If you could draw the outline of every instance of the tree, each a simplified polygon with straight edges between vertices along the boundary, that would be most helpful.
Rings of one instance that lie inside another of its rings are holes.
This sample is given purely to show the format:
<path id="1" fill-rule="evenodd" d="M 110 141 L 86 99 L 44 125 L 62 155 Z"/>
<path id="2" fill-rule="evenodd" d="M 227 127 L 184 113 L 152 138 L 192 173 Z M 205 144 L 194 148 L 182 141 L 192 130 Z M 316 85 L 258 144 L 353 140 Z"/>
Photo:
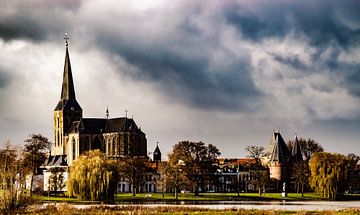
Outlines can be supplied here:
<path id="1" fill-rule="evenodd" d="M 125 156 L 125 157 L 121 159 L 118 161 L 119 173 L 120 176 L 125 178 L 128 179 L 131 185 L 132 196 L 136 196 L 136 190 L 143 185 L 145 173 L 149 172 L 148 162 L 149 164 L 148 158 L 144 157 L 130 156 Z"/>
<path id="2" fill-rule="evenodd" d="M 319 194 L 323 197 L 331 199 L 336 199 L 342 195 L 346 189 L 349 177 L 349 171 L 351 164 L 351 160 L 343 155 L 323 152 L 319 152 L 314 154 L 310 161 L 310 169 L 311 173 L 310 182 L 311 187 Z"/>
<path id="3" fill-rule="evenodd" d="M 309 162 L 314 153 L 321 152 L 325 151 L 324 150 L 322 146 L 314 140 L 309 138 L 310 139 L 299 138 L 298 141 L 299 145 L 300 145 L 303 156 L 304 157 L 306 162 Z M 294 145 L 294 140 L 290 140 L 287 145 L 289 149 L 291 152 Z"/>
<path id="4" fill-rule="evenodd" d="M 49 191 L 53 191 L 55 194 L 56 195 L 58 191 L 63 189 L 65 186 L 65 182 L 63 172 L 64 174 L 64 170 L 62 168 L 58 167 L 53 167 L 55 168 L 51 168 L 50 172 L 49 181 Z"/>
<path id="5" fill-rule="evenodd" d="M 217 158 L 220 154 L 219 150 L 214 145 L 210 144 L 207 146 L 202 142 L 198 142 L 182 141 L 177 144 L 173 147 L 173 151 L 169 155 L 169 162 L 171 166 L 176 167 L 181 168 L 181 173 L 187 181 L 193 188 L 193 191 L 197 197 L 199 190 L 200 186 L 204 191 L 205 187 L 205 184 L 210 183 L 210 181 L 217 168 L 216 166 Z M 179 167 L 180 162 L 182 165 Z"/>
<path id="6" fill-rule="evenodd" d="M 350 161 L 349 178 L 349 183 L 347 189 L 348 192 L 351 193 L 354 191 L 356 191 L 360 190 L 360 169 L 358 165 L 356 164 L 359 162 L 360 158 L 359 156 L 354 154 L 355 153 L 351 153 L 347 155 L 347 157 Z"/>
<path id="7" fill-rule="evenodd" d="M 26 200 L 24 193 L 22 191 L 22 185 L 25 181 L 24 172 L 23 174 L 24 169 L 22 165 L 23 163 L 21 159 L 18 155 L 18 151 L 11 145 L 8 140 L 0 151 L 0 212 L 10 213 L 23 204 Z"/>
<path id="8" fill-rule="evenodd" d="M 30 187 L 30 194 L 32 194 L 34 175 L 37 174 L 38 168 L 43 164 L 50 149 L 50 144 L 51 144 L 48 139 L 40 134 L 31 134 L 29 138 L 25 140 L 24 159 L 24 164 L 29 168 L 31 176 Z"/>
<path id="9" fill-rule="evenodd" d="M 184 174 L 182 174 L 181 163 L 174 166 L 170 165 L 170 163 L 168 162 L 164 162 L 159 165 L 158 173 L 159 171 L 158 185 L 161 187 L 163 194 L 166 189 L 166 187 L 173 187 L 174 189 L 174 193 L 176 201 L 178 198 L 178 191 L 185 185 L 186 181 Z"/>
<path id="10" fill-rule="evenodd" d="M 68 196 L 76 196 L 82 199 L 98 200 L 113 201 L 115 192 L 117 187 L 118 172 L 115 161 L 107 159 L 104 153 L 100 152 L 100 150 L 96 150 L 87 152 L 74 161 L 70 167 L 69 177 L 67 181 Z"/>
<path id="11" fill-rule="evenodd" d="M 253 158 L 255 161 L 254 167 L 255 171 L 253 172 L 252 173 L 254 179 L 253 182 L 258 188 L 259 194 L 260 196 L 262 193 L 262 188 L 264 188 L 268 182 L 269 180 L 269 173 L 266 168 L 262 165 L 261 160 L 265 153 L 264 154 L 265 149 L 264 147 L 254 146 L 247 146 L 245 149 L 248 153 L 247 157 Z"/>
<path id="12" fill-rule="evenodd" d="M 299 192 L 300 186 L 301 188 L 301 193 L 303 198 L 304 188 L 304 186 L 308 184 L 308 180 L 310 175 L 310 171 L 308 163 L 305 161 L 298 161 L 296 162 L 295 162 L 292 168 L 292 177 L 293 179 L 296 183 L 296 190 L 298 194 Z"/>

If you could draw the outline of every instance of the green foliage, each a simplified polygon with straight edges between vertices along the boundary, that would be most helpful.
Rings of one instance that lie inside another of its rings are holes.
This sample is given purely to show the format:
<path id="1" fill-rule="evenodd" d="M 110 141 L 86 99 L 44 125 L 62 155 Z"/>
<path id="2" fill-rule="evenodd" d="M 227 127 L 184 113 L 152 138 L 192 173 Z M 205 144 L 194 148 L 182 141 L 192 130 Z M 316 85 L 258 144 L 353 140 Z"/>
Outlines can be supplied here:
<path id="1" fill-rule="evenodd" d="M 332 199 L 336 199 L 342 195 L 343 195 L 348 183 L 349 175 L 349 171 L 351 168 L 351 160 L 343 155 L 323 152 L 314 154 L 310 161 L 310 168 L 311 172 L 310 183 L 311 187 L 315 190 L 315 192 L 326 198 Z"/>
<path id="2" fill-rule="evenodd" d="M 172 167 L 178 167 L 186 180 L 193 188 L 196 196 L 198 193 L 198 188 L 202 187 L 203 188 L 208 184 L 212 183 L 212 177 L 217 168 L 216 166 L 217 158 L 220 154 L 220 153 L 216 146 L 210 144 L 207 146 L 202 142 L 196 142 L 182 141 L 177 144 L 173 147 L 173 151 L 169 155 L 169 162 Z"/>
<path id="3" fill-rule="evenodd" d="M 118 171 L 115 162 L 106 158 L 105 155 L 98 150 L 90 151 L 80 156 L 77 160 L 73 162 L 70 168 L 69 177 L 67 181 L 68 196 L 75 196 L 82 199 L 99 200 L 108 200 L 110 201 L 114 199 L 114 194 L 116 190 L 116 187 Z"/>
<path id="4" fill-rule="evenodd" d="M 292 168 L 292 178 L 294 182 L 295 180 L 296 186 L 296 190 L 299 194 L 300 187 L 301 189 L 302 196 L 304 192 L 304 187 L 308 184 L 310 175 L 310 171 L 308 163 L 305 161 L 298 161 L 296 162 L 295 162 Z"/>

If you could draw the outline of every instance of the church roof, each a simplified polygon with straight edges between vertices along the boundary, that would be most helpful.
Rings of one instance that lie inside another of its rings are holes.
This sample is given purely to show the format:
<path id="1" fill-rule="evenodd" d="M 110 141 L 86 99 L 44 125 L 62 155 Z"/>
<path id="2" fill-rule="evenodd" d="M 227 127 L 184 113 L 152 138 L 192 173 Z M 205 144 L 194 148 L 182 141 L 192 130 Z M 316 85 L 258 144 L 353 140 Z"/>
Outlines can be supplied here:
<path id="1" fill-rule="evenodd" d="M 64 67 L 63 78 L 62 88 L 60 100 L 55 109 L 56 110 L 70 109 L 73 110 L 81 110 L 81 106 L 77 103 L 75 93 L 74 85 L 71 67 L 70 59 L 69 55 L 68 46 L 66 42 L 66 50 Z"/>
<path id="2" fill-rule="evenodd" d="M 97 133 L 95 134 L 104 133 L 116 132 L 137 131 L 141 131 L 138 127 L 133 119 L 125 118 L 127 117 L 124 117 L 120 118 L 114 118 L 110 119 L 100 118 L 83 118 L 79 121 L 75 121 L 72 125 L 70 129 L 69 133 L 79 133 L 88 134 Z"/>
<path id="3" fill-rule="evenodd" d="M 273 133 L 272 142 L 273 147 L 272 152 L 270 158 L 270 162 L 276 162 L 281 164 L 282 163 L 286 163 L 290 160 L 291 156 L 290 152 L 285 142 L 280 133 L 281 132 L 275 132 Z"/>
<path id="4" fill-rule="evenodd" d="M 65 155 L 56 155 L 54 156 L 50 156 L 45 160 L 44 165 L 45 166 L 68 166 L 67 163 L 67 156 Z"/>
<path id="5" fill-rule="evenodd" d="M 295 135 L 294 141 L 294 145 L 292 149 L 292 155 L 295 161 L 301 161 L 303 160 L 302 153 L 300 145 L 298 141 L 297 135 Z"/>
<path id="6" fill-rule="evenodd" d="M 66 46 L 66 50 L 64 67 L 63 80 L 61 96 L 62 101 L 63 100 L 75 100 L 75 93 L 73 80 L 71 66 L 69 54 L 68 50 L 68 46 Z"/>
<path id="7" fill-rule="evenodd" d="M 125 131 L 134 131 L 139 130 L 134 120 L 126 117 L 121 117 L 123 118 L 116 118 L 108 119 L 106 123 L 106 129 L 105 127 L 106 132 L 110 132 Z"/>

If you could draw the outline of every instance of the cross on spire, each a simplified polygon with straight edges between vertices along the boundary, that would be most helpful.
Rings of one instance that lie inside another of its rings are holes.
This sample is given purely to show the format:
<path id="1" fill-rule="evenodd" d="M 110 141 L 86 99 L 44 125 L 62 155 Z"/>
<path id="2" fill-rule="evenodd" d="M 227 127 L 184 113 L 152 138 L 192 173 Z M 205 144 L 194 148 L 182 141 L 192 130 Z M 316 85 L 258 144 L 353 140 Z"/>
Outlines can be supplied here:
<path id="1" fill-rule="evenodd" d="M 127 111 L 127 109 L 125 110 L 126 118 L 127 118 L 128 109 Z"/>
<path id="2" fill-rule="evenodd" d="M 68 40 L 70 39 L 67 32 L 66 34 L 65 32 L 65 37 L 63 39 L 65 40 L 65 44 L 67 48 L 68 46 Z"/>

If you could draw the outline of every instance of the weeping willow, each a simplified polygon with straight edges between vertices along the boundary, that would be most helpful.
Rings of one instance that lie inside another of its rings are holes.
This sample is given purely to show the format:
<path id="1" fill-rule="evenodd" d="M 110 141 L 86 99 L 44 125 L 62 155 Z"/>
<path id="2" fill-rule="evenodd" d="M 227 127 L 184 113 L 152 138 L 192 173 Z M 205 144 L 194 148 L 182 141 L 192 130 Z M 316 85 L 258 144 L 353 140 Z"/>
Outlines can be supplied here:
<path id="1" fill-rule="evenodd" d="M 310 168 L 311 172 L 310 183 L 311 187 L 319 194 L 323 197 L 331 199 L 335 199 L 344 193 L 348 180 L 349 176 L 350 160 L 346 157 L 342 155 L 322 152 L 314 154 L 310 161 Z"/>
<path id="2" fill-rule="evenodd" d="M 81 199 L 100 200 L 113 200 L 116 187 L 117 178 L 118 172 L 114 161 L 106 159 L 105 155 L 98 150 L 94 150 L 86 153 L 73 162 L 70 168 L 70 173 L 69 177 L 67 181 L 68 195 L 71 196 L 75 196 Z"/>

